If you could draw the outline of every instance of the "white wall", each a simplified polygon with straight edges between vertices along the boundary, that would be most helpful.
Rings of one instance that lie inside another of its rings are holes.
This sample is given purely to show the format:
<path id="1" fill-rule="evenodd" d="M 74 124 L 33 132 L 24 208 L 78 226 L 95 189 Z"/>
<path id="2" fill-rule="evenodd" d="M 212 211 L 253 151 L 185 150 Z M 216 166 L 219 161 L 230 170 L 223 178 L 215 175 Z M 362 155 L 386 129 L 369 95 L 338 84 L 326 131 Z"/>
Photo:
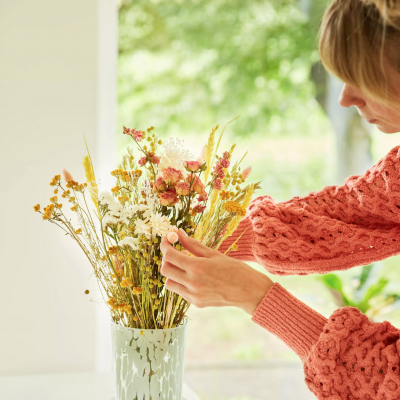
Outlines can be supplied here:
<path id="1" fill-rule="evenodd" d="M 96 284 L 89 265 L 75 243 L 65 237 L 60 229 L 42 220 L 32 207 L 36 204 L 46 205 L 53 191 L 48 182 L 65 167 L 71 172 L 75 180 L 85 181 L 81 160 L 86 153 L 82 134 L 86 136 L 96 167 L 99 159 L 104 163 L 103 172 L 114 164 L 114 127 L 117 6 L 115 0 L 0 0 L 0 262 L 0 374 L 88 371 L 108 367 L 108 359 L 97 351 L 107 342 L 107 334 L 97 334 L 97 327 L 104 324 L 104 314 L 99 320 L 97 311 L 98 305 L 89 299 L 96 297 Z M 85 289 L 92 289 L 93 296 L 84 295 Z"/>

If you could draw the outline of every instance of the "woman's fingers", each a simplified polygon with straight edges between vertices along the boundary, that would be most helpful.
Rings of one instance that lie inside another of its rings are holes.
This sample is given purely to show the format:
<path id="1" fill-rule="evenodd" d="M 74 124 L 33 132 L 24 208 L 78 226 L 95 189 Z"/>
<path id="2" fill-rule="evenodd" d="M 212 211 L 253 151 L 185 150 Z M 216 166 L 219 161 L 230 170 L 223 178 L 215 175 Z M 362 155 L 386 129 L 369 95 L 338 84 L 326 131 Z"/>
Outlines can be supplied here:
<path id="1" fill-rule="evenodd" d="M 163 254 L 163 264 L 166 261 L 184 270 L 193 263 L 193 258 L 188 256 L 173 248 L 166 238 L 167 237 L 163 237 L 161 243 L 160 247 Z"/>
<path id="2" fill-rule="evenodd" d="M 211 257 L 214 253 L 215 251 L 205 246 L 196 240 L 190 237 L 181 229 L 178 232 L 179 239 L 184 248 L 197 257 Z"/>
<path id="3" fill-rule="evenodd" d="M 162 275 L 179 283 L 184 284 L 185 276 L 186 275 L 187 275 L 186 271 L 176 267 L 170 263 L 165 261 L 164 260 L 162 267 L 160 271 Z"/>
<path id="4" fill-rule="evenodd" d="M 189 292 L 186 287 L 175 281 L 168 278 L 165 284 L 166 288 L 167 289 L 175 293 L 176 293 L 182 297 L 186 300 L 190 302 L 192 301 L 189 298 Z"/>

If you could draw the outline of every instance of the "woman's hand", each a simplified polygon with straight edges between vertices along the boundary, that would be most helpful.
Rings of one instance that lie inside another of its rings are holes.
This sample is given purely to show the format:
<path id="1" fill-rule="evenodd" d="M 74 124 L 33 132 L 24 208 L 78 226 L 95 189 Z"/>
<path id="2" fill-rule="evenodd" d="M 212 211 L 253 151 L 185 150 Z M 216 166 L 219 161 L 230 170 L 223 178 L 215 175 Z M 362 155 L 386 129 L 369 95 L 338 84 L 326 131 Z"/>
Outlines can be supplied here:
<path id="1" fill-rule="evenodd" d="M 241 261 L 233 259 L 215 250 L 206 247 L 180 230 L 178 234 L 181 245 L 197 257 L 191 257 L 173 248 L 164 236 L 161 243 L 161 250 L 163 254 L 163 263 L 161 269 L 161 274 L 167 277 L 166 288 L 178 294 L 198 308 L 210 307 L 233 306 L 241 308 L 251 316 L 273 283 L 267 276 L 257 271 Z"/>

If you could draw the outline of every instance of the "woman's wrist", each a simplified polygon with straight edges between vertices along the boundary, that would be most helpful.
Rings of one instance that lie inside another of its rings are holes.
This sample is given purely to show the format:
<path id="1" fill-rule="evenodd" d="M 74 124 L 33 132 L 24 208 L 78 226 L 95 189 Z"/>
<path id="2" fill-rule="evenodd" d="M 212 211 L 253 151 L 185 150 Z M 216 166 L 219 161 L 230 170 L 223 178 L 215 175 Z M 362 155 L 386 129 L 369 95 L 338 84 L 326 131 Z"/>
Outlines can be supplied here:
<path id="1" fill-rule="evenodd" d="M 252 316 L 254 312 L 274 283 L 269 277 L 261 273 L 260 273 L 256 280 L 251 286 L 251 288 L 247 288 L 247 293 L 248 295 L 246 301 L 239 305 L 239 308 L 243 309 L 247 313 Z"/>

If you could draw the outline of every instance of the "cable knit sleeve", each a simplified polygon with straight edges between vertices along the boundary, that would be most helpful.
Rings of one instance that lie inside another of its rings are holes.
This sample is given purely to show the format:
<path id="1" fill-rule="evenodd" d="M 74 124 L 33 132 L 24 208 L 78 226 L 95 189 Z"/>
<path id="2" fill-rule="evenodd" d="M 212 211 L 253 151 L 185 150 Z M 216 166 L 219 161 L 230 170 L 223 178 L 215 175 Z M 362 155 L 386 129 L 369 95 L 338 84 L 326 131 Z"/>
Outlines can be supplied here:
<path id="1" fill-rule="evenodd" d="M 305 197 L 296 197 L 288 201 L 277 203 L 267 196 L 257 198 L 251 203 L 246 217 L 239 226 L 236 232 L 221 245 L 220 251 L 224 252 L 239 236 L 238 251 L 228 253 L 231 257 L 260 263 L 271 273 L 282 275 L 295 274 L 325 273 L 335 270 L 342 270 L 361 265 L 365 265 L 400 253 L 400 147 L 399 145 L 363 175 L 349 177 L 342 186 L 329 186 L 318 192 L 313 192 Z"/>
<path id="2" fill-rule="evenodd" d="M 306 383 L 311 391 L 321 400 L 394 400 L 400 398 L 400 330 L 394 327 L 388 322 L 376 323 L 372 322 L 356 308 L 346 307 L 335 311 L 328 320 L 297 299 L 279 285 L 275 283 L 254 312 L 252 320 L 275 335 L 282 340 L 297 353 L 303 362 Z"/>

